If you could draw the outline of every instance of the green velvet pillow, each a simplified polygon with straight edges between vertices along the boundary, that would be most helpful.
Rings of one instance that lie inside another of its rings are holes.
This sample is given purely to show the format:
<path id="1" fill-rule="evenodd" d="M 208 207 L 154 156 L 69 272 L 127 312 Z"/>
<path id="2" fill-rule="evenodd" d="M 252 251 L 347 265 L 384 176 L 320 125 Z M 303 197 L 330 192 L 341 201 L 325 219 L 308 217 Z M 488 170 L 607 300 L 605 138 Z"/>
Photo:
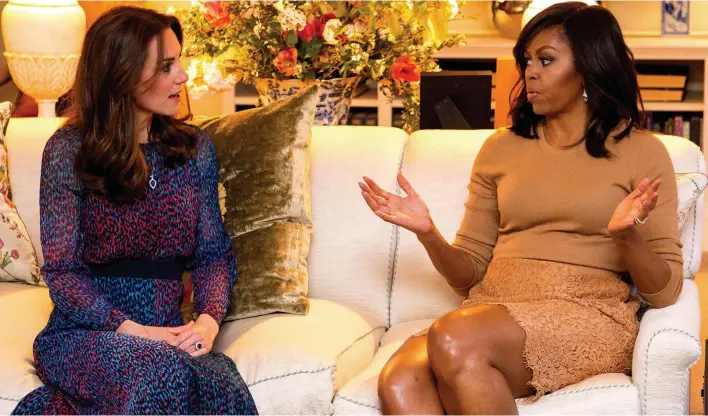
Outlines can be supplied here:
<path id="1" fill-rule="evenodd" d="M 219 167 L 221 204 L 225 227 L 231 237 L 238 264 L 238 280 L 232 291 L 232 299 L 225 321 L 257 316 L 275 312 L 305 314 L 309 311 L 307 261 L 312 227 L 309 173 L 310 159 L 311 128 L 314 117 L 318 89 L 315 85 L 270 105 L 210 118 L 197 118 L 192 123 L 205 130 L 214 142 Z"/>

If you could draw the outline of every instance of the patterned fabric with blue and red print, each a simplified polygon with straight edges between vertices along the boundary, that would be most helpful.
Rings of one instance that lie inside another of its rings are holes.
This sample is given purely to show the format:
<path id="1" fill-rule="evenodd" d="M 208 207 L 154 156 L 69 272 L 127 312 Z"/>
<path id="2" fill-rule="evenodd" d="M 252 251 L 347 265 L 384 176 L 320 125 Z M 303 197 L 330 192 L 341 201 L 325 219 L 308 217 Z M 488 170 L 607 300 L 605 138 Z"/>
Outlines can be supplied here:
<path id="1" fill-rule="evenodd" d="M 47 325 L 37 337 L 34 344 L 35 368 L 44 385 L 21 399 L 13 414 L 258 414 L 253 399 L 234 362 L 223 354 L 214 352 L 196 358 L 166 343 L 114 332 L 127 319 L 149 326 L 175 327 L 183 324 L 180 307 L 184 293 L 182 281 L 129 276 L 121 277 L 100 277 L 92 274 L 87 264 L 103 264 L 125 259 L 170 260 L 186 258 L 192 272 L 196 312 L 210 314 L 219 324 L 226 313 L 237 275 L 236 260 L 222 222 L 218 201 L 218 171 L 213 144 L 204 132 L 198 131 L 196 155 L 183 165 L 169 168 L 164 165 L 160 144 L 154 142 L 140 145 L 157 186 L 147 188 L 145 196 L 130 204 L 119 204 L 100 194 L 88 192 L 76 176 L 73 166 L 82 138 L 79 129 L 59 129 L 47 143 L 43 154 L 40 191 L 41 238 L 45 262 L 42 270 L 55 306 Z"/>

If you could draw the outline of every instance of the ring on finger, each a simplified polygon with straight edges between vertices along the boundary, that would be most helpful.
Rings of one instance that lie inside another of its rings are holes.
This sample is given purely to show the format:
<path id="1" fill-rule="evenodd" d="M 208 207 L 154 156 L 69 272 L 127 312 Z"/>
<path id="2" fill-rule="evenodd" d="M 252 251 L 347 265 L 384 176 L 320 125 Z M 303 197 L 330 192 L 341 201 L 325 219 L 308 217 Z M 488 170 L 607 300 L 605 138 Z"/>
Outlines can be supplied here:
<path id="1" fill-rule="evenodd" d="M 203 347 L 203 346 L 202 342 L 196 342 L 194 346 L 196 351 L 200 351 Z"/>
<path id="2" fill-rule="evenodd" d="M 635 223 L 639 225 L 645 224 L 647 222 L 648 218 L 648 216 L 643 219 L 640 219 L 636 216 L 634 216 Z"/>

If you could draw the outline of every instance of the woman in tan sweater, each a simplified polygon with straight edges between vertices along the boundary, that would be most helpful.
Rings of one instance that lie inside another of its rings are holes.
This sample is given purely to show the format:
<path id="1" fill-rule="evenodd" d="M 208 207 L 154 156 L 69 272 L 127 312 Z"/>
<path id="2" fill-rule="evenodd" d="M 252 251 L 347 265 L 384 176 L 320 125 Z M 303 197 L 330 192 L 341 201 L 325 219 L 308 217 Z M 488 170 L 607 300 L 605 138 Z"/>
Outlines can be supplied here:
<path id="1" fill-rule="evenodd" d="M 376 216 L 416 233 L 438 271 L 458 293 L 467 296 L 460 308 L 439 318 L 428 330 L 410 338 L 387 363 L 379 377 L 379 394 L 385 414 L 517 414 L 515 399 L 530 396 L 529 400 L 600 373 L 629 372 L 638 325 L 638 299 L 630 294 L 630 283 L 650 306 L 659 308 L 674 304 L 682 288 L 682 260 L 677 221 L 677 192 L 672 163 L 664 146 L 654 135 L 637 129 L 640 99 L 632 54 L 625 44 L 618 23 L 608 10 L 579 3 L 560 3 L 541 12 L 523 30 L 513 51 L 521 76 L 521 90 L 511 110 L 513 125 L 488 137 L 474 162 L 464 220 L 451 246 L 438 231 L 422 198 L 401 175 L 398 182 L 407 195 L 403 198 L 383 190 L 367 177 L 361 185 L 363 197 Z"/>

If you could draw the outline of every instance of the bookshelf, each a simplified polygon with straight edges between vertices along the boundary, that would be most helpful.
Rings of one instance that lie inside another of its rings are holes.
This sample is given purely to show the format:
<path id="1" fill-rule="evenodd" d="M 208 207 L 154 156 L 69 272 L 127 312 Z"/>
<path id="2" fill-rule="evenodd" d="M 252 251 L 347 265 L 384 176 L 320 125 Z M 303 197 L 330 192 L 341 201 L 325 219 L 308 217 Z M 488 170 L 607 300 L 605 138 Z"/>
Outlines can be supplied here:
<path id="1" fill-rule="evenodd" d="M 624 38 L 638 62 L 651 61 L 667 63 L 676 62 L 684 63 L 689 62 L 697 64 L 702 68 L 702 78 L 690 85 L 684 100 L 679 102 L 645 102 L 645 110 L 656 112 L 686 112 L 706 114 L 708 109 L 708 37 L 690 37 L 628 36 Z M 511 57 L 515 40 L 496 36 L 484 36 L 468 35 L 464 46 L 443 49 L 435 56 L 441 60 L 480 61 L 492 61 L 502 57 Z M 352 100 L 352 109 L 363 108 L 375 109 L 379 126 L 391 126 L 393 122 L 393 111 L 402 107 L 400 100 L 389 101 L 378 89 L 374 88 Z M 232 101 L 224 102 L 225 110 L 233 111 L 235 105 L 256 106 L 257 98 L 254 89 L 237 85 Z M 704 124 L 702 137 L 708 137 L 708 124 Z M 704 154 L 708 154 L 704 145 Z"/>

